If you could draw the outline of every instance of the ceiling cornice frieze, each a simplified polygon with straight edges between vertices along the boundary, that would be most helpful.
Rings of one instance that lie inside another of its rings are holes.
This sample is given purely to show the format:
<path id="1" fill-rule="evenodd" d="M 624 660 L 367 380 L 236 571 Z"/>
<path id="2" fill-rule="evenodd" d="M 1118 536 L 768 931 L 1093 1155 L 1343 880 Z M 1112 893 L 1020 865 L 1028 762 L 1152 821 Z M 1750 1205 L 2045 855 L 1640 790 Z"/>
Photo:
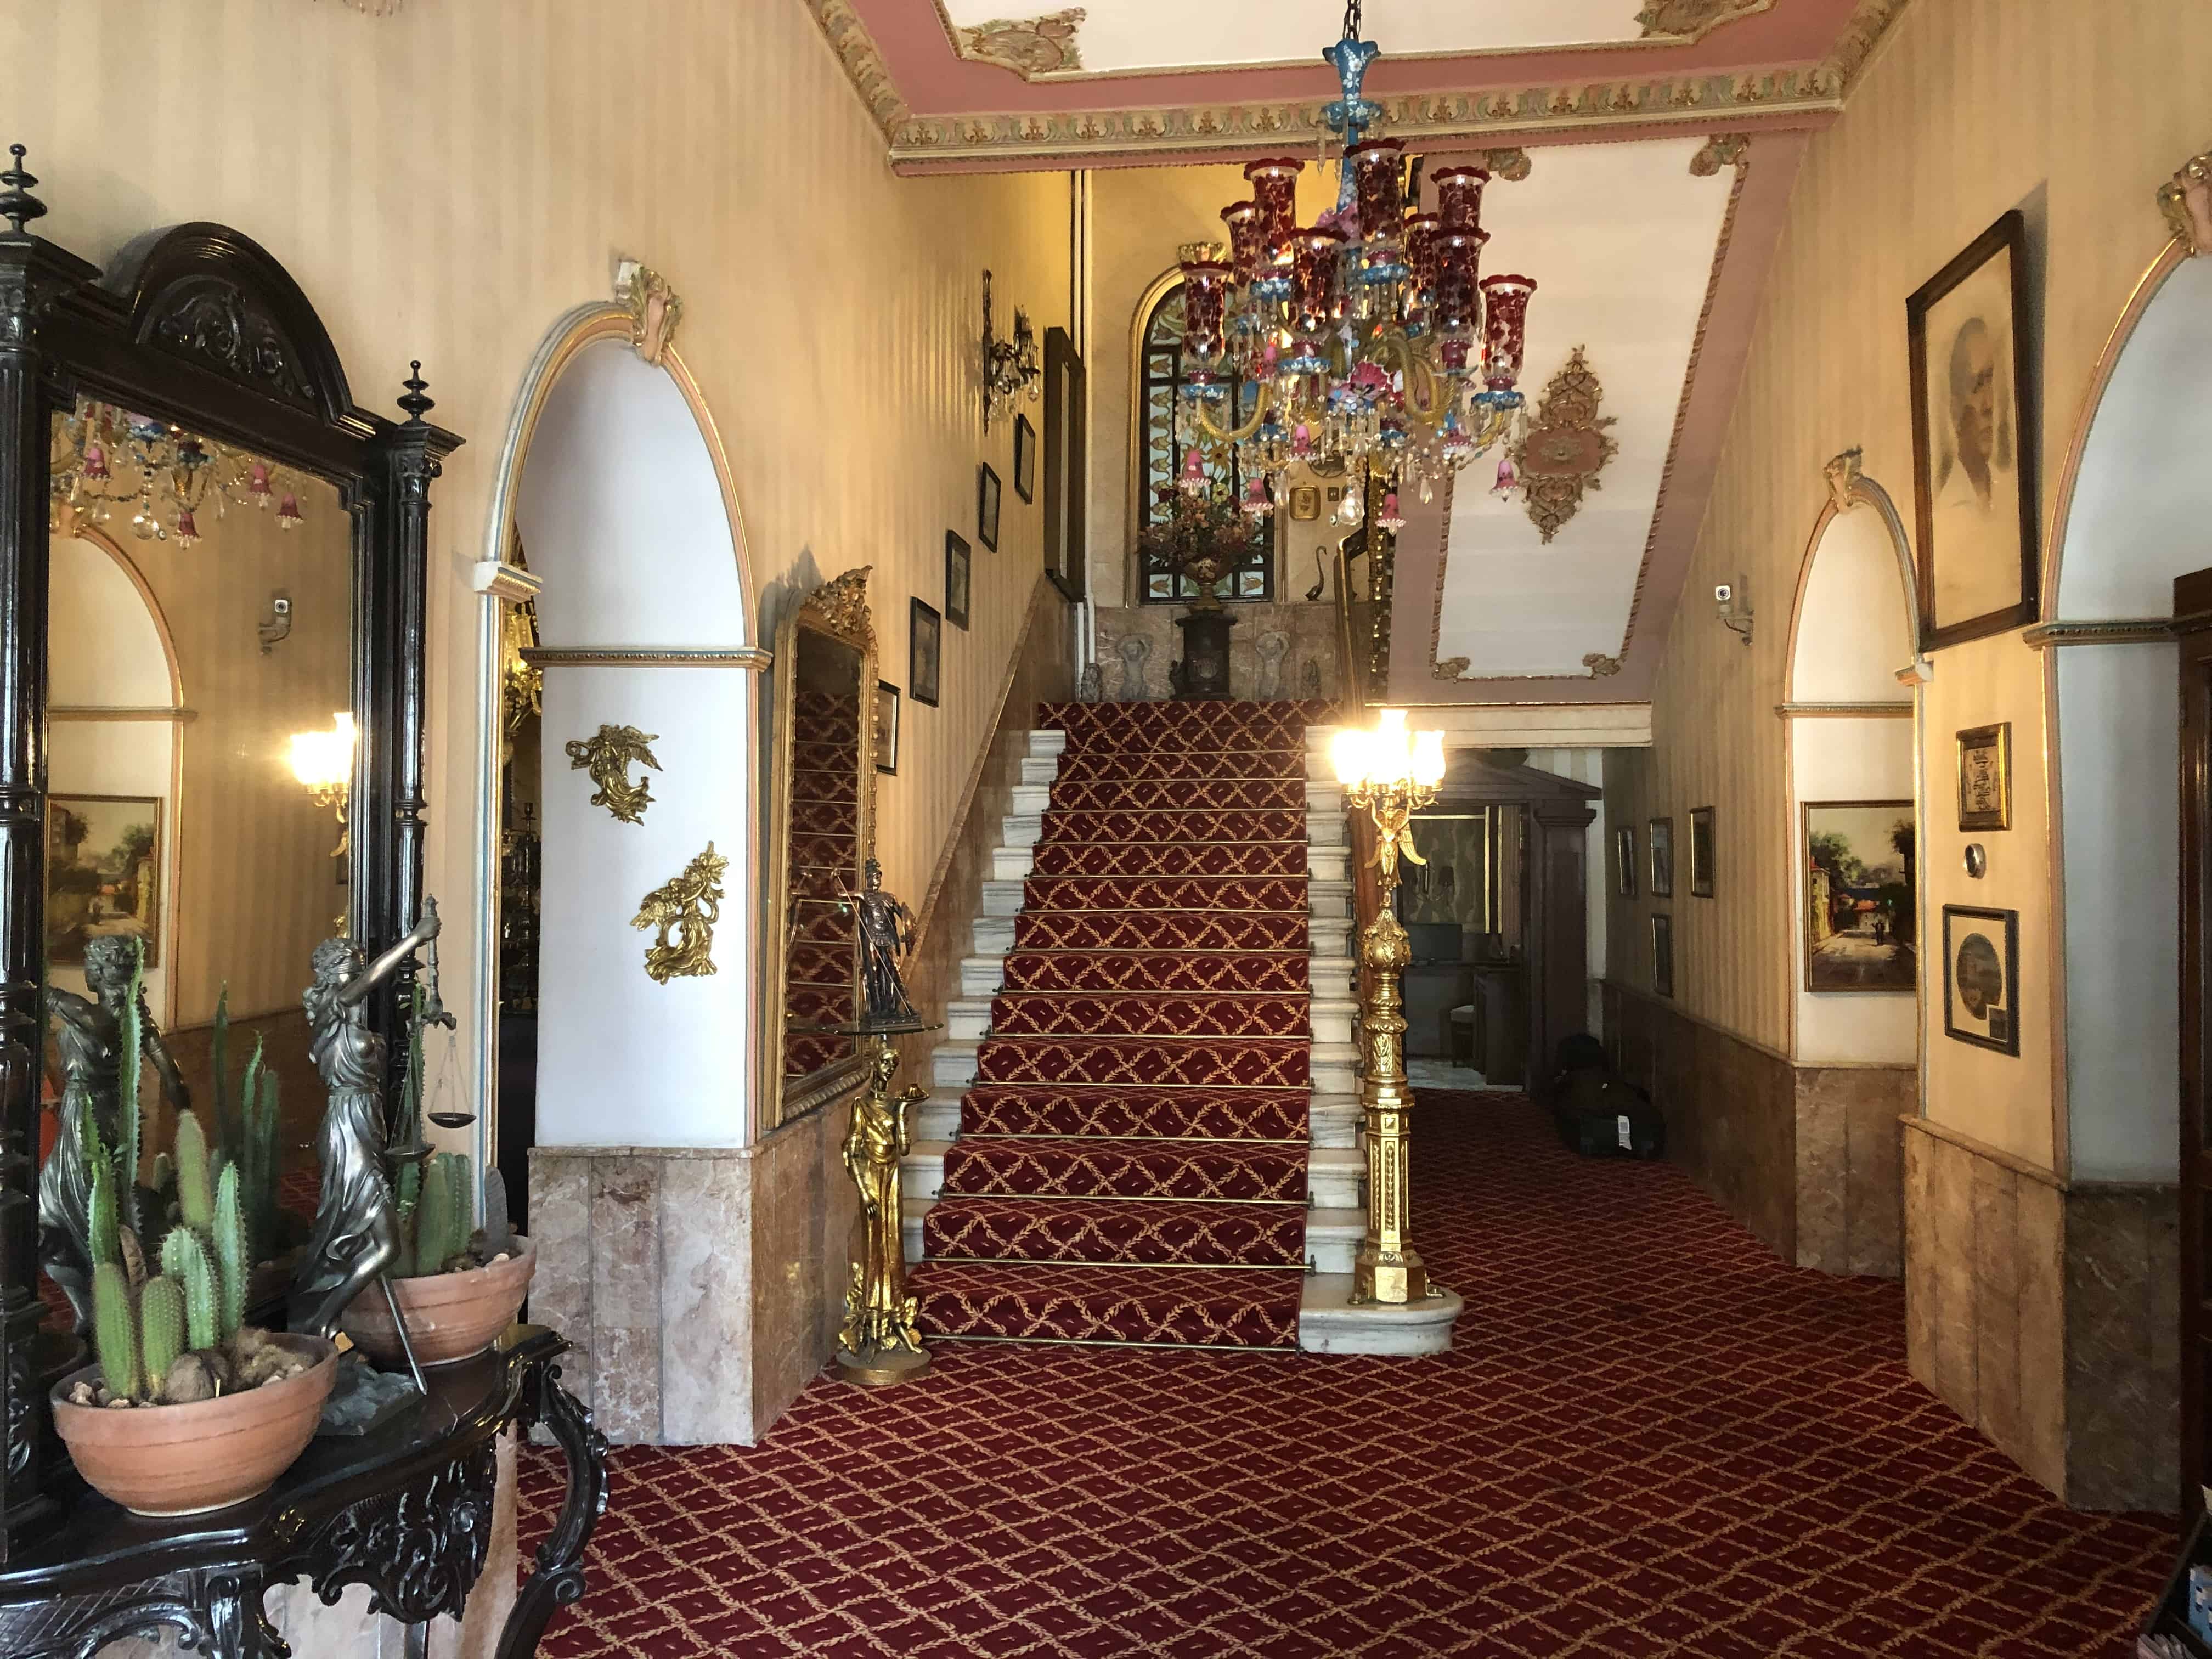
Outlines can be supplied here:
<path id="1" fill-rule="evenodd" d="M 885 61 L 869 31 L 846 0 L 805 0 L 811 12 L 842 66 L 851 84 L 885 138 L 896 148 L 897 132 L 912 113 L 893 81 Z"/>

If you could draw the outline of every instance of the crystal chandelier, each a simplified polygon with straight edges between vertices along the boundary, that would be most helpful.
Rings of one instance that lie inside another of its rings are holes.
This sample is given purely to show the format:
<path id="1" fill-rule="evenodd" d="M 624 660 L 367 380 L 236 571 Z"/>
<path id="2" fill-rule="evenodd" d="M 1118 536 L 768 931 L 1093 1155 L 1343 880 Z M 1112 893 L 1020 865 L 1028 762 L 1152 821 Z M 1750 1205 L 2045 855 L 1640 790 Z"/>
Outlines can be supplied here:
<path id="1" fill-rule="evenodd" d="M 1360 39 L 1360 0 L 1350 0 L 1341 40 L 1322 56 L 1338 71 L 1343 94 L 1322 111 L 1329 129 L 1342 138 L 1339 204 L 1309 228 L 1296 224 L 1296 188 L 1303 161 L 1270 157 L 1245 167 L 1252 197 L 1222 211 L 1230 239 L 1184 249 L 1185 401 L 1197 430 L 1215 446 L 1235 446 L 1248 482 L 1243 507 L 1255 519 L 1269 511 L 1268 484 L 1297 465 L 1370 471 L 1388 485 L 1377 526 L 1399 529 L 1398 488 L 1411 482 L 1428 501 L 1436 482 L 1526 428 L 1519 379 L 1532 278 L 1515 274 L 1480 276 L 1481 193 L 1490 174 L 1480 167 L 1449 167 L 1434 173 L 1435 209 L 1408 207 L 1403 141 L 1367 136 L 1385 113 L 1361 88 L 1380 47 Z M 1207 466 L 1195 445 L 1186 453 L 1179 487 L 1194 495 L 1211 489 Z M 1345 520 L 1357 523 L 1364 489 L 1345 491 Z M 1517 483 L 1510 459 L 1499 468 L 1500 491 Z M 1240 386 L 1257 391 L 1248 410 L 1231 397 Z"/>
<path id="2" fill-rule="evenodd" d="M 107 523 L 119 507 L 132 509 L 128 526 L 139 540 L 157 541 L 173 538 L 188 548 L 200 538 L 197 513 L 211 502 L 219 519 L 229 505 L 275 510 L 278 527 L 288 532 L 303 520 L 296 482 L 274 465 L 162 421 L 127 412 L 111 404 L 80 398 L 71 411 L 56 421 L 50 466 L 53 525 L 65 534 L 77 523 Z"/>

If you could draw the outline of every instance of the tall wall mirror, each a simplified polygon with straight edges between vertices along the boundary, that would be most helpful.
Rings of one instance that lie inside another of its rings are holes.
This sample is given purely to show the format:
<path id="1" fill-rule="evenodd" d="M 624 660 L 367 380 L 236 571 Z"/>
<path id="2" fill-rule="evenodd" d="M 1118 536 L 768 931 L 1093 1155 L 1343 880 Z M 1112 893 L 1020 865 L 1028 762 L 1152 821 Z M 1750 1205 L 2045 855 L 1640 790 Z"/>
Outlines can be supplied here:
<path id="1" fill-rule="evenodd" d="M 143 1003 L 176 1071 L 146 1095 L 155 1144 L 168 1144 L 179 1103 L 191 1103 L 226 1145 L 243 1138 L 243 1072 L 256 1056 L 276 1081 L 280 1252 L 307 1235 L 318 1194 L 315 1133 L 327 1100 L 311 1057 L 301 991 L 313 945 L 347 927 L 352 861 L 348 817 L 355 749 L 353 520 L 331 483 L 259 453 L 110 404 L 82 398 L 52 417 L 45 945 L 50 991 L 98 1000 L 96 981 L 134 949 L 143 963 Z M 57 1021 L 41 1092 L 52 1108 L 65 1082 Z M 58 1112 L 42 1117 L 42 1154 L 58 1132 Z"/>
<path id="2" fill-rule="evenodd" d="M 86 1115 L 115 1144 L 125 990 L 136 969 L 149 1031 L 138 1096 L 141 1149 L 170 1147 L 180 1106 L 244 1168 L 244 1136 L 266 1155 L 252 1178 L 274 1200 L 255 1225 L 250 1297 L 281 1325 L 290 1250 L 309 1233 L 321 1180 L 316 1149 L 325 1103 L 301 1000 L 318 943 L 340 933 L 373 956 L 414 925 L 422 907 L 423 639 L 429 491 L 457 438 L 433 425 L 421 370 L 391 365 L 401 419 L 357 408 L 325 328 L 283 265 L 239 232 L 203 222 L 147 233 L 100 269 L 27 229 L 46 211 L 19 160 L 0 186 L 0 1423 L 5 1425 L 0 1561 L 52 1517 L 46 1388 L 77 1359 L 82 1311 L 67 1298 L 70 1231 L 41 1218 L 42 1164 Z M 392 1058 L 386 1086 L 404 1087 L 403 977 L 365 1006 Z M 255 1055 L 278 1083 L 246 1124 L 245 1077 Z M 157 1192 L 162 1161 L 142 1149 L 134 1184 Z"/>
<path id="3" fill-rule="evenodd" d="M 776 1121 L 786 1121 L 836 1097 L 857 1081 L 866 1066 L 855 1037 L 809 1029 L 853 1024 L 862 1012 L 857 988 L 856 920 L 847 896 L 859 889 L 872 848 L 875 758 L 876 643 L 866 599 L 867 568 L 863 566 L 818 587 L 779 629 L 775 647 L 774 830 L 770 850 L 776 977 Z"/>

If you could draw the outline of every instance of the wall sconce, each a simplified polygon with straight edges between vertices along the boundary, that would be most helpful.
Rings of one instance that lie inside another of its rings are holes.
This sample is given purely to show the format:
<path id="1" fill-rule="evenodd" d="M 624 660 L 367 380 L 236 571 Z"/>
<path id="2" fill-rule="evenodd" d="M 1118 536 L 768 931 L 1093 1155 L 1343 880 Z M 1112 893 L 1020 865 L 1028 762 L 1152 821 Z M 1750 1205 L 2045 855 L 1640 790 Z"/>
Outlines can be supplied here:
<path id="1" fill-rule="evenodd" d="M 1747 596 L 1747 579 L 1740 575 L 1735 584 L 1720 583 L 1714 589 L 1717 614 L 1723 626 L 1739 634 L 1747 647 L 1753 643 L 1753 615 Z"/>
<path id="2" fill-rule="evenodd" d="M 349 800 L 356 741 L 355 718 L 349 710 L 334 712 L 331 730 L 296 732 L 289 738 L 289 759 L 292 770 L 317 806 L 334 808 L 341 831 L 331 857 L 343 859 L 349 850 Z"/>
<path id="3" fill-rule="evenodd" d="M 264 657 L 272 653 L 274 645 L 286 639 L 291 630 L 293 617 L 292 601 L 285 592 L 278 590 L 271 593 L 269 614 L 256 628 L 261 653 Z"/>
<path id="4" fill-rule="evenodd" d="M 1031 402 L 1040 398 L 1042 363 L 1033 330 L 1024 310 L 1017 307 L 1012 338 L 1001 339 L 995 334 L 992 272 L 983 272 L 983 320 L 981 341 L 983 375 L 983 418 L 987 433 L 994 413 L 1003 420 L 1024 392 Z"/>

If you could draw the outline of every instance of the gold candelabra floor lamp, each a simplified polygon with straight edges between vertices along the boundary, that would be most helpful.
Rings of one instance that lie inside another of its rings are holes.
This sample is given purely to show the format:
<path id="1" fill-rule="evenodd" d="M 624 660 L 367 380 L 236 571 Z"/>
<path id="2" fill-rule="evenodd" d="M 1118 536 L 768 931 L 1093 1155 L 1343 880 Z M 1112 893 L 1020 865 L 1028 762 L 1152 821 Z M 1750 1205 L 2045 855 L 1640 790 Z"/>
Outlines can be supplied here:
<path id="1" fill-rule="evenodd" d="M 1337 734 L 1331 756 L 1349 808 L 1370 813 L 1376 827 L 1380 898 L 1376 915 L 1361 933 L 1360 960 L 1368 981 L 1360 1011 L 1364 1077 L 1361 1092 L 1367 1168 L 1367 1219 L 1364 1237 L 1355 1261 L 1352 1304 L 1405 1304 L 1439 1296 L 1410 1239 L 1410 1139 L 1413 1098 L 1403 1063 L 1404 1018 L 1401 977 L 1411 960 L 1411 939 L 1394 911 L 1400 858 L 1422 864 L 1410 827 L 1412 814 L 1435 800 L 1445 771 L 1441 731 L 1407 732 L 1405 710 L 1383 709 L 1376 730 L 1350 729 Z"/>

